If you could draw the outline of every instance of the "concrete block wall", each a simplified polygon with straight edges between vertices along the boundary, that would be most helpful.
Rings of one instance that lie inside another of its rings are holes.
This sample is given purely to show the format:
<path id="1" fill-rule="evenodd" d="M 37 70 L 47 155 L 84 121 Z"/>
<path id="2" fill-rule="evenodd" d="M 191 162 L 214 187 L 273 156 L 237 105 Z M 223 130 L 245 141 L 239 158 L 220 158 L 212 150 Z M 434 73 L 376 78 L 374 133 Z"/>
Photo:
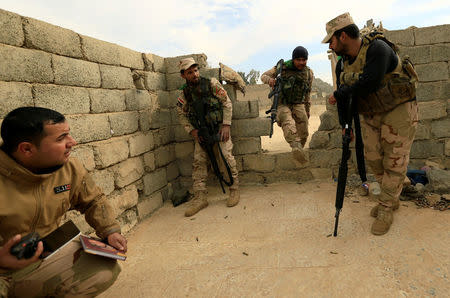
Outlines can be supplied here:
<path id="1" fill-rule="evenodd" d="M 10 110 L 22 106 L 37 106 L 51 108 L 64 114 L 70 123 L 72 136 L 79 142 L 72 154 L 79 159 L 101 187 L 114 207 L 116 215 L 125 232 L 162 205 L 163 201 L 169 199 L 172 193 L 173 183 L 179 176 L 175 153 L 174 136 L 171 129 L 172 117 L 168 108 L 174 105 L 168 102 L 169 94 L 166 87 L 166 66 L 164 58 L 154 54 L 137 52 L 124 47 L 79 34 L 67 29 L 6 11 L 0 10 L 0 85 L 0 122 Z M 68 216 L 87 232 L 91 230 L 80 215 L 72 211 Z"/>

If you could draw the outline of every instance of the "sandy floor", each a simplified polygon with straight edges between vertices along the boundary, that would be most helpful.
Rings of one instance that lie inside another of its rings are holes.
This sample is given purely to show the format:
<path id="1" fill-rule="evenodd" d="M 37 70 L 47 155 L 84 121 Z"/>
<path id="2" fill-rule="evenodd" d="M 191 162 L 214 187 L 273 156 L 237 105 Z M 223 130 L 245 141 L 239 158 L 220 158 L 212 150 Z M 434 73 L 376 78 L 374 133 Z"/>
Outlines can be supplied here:
<path id="1" fill-rule="evenodd" d="M 340 221 L 338 238 L 331 237 L 334 223 L 334 201 L 336 184 L 329 181 L 312 181 L 304 184 L 283 184 L 264 186 L 241 187 L 241 202 L 233 208 L 226 208 L 225 203 L 226 195 L 220 194 L 218 187 L 210 188 L 210 206 L 189 219 L 183 216 L 186 204 L 174 208 L 168 203 L 136 227 L 130 234 L 128 259 L 122 263 L 123 270 L 117 281 L 102 297 L 354 297 L 447 297 L 450 290 L 450 232 L 449 227 L 450 213 L 418 208 L 411 202 L 402 202 L 390 231 L 385 236 L 373 236 L 369 231 L 373 220 L 369 215 L 370 208 L 376 204 L 365 197 L 352 196 L 346 199 Z"/>
<path id="2" fill-rule="evenodd" d="M 275 123 L 273 127 L 274 127 L 274 132 L 272 138 L 265 136 L 261 137 L 261 143 L 262 149 L 270 152 L 277 153 L 292 151 L 290 145 L 286 142 L 284 138 L 282 129 Z M 313 134 L 317 130 L 320 125 L 320 120 L 319 116 L 326 110 L 326 105 L 311 105 L 311 116 L 309 120 L 309 135 L 305 148 L 309 148 L 309 143 Z M 261 111 L 259 116 L 265 116 L 265 111 Z"/>

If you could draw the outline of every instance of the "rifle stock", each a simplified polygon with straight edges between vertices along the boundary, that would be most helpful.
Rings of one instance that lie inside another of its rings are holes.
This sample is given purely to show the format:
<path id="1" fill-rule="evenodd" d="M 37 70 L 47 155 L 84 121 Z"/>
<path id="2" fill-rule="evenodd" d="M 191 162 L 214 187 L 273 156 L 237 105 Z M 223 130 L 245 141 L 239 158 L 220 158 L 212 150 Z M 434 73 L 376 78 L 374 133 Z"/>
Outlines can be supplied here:
<path id="1" fill-rule="evenodd" d="M 281 73 L 284 62 L 284 60 L 280 59 L 277 64 L 276 67 L 277 72 L 275 85 L 272 91 L 268 94 L 268 98 L 270 98 L 274 97 L 271 108 L 264 113 L 268 114 L 270 113 L 269 119 L 270 118 L 271 120 L 271 127 L 269 135 L 270 139 L 271 138 L 273 134 L 273 125 L 276 121 L 277 115 L 277 111 L 279 100 L 279 96 L 281 92 Z"/>

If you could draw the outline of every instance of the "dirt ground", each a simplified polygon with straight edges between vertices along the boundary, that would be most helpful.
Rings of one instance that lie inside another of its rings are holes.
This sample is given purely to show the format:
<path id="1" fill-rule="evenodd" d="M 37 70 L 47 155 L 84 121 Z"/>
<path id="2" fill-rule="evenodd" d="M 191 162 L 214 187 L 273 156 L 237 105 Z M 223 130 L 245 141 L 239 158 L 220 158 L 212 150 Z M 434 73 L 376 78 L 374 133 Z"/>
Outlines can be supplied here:
<path id="1" fill-rule="evenodd" d="M 128 259 L 122 263 L 122 272 L 117 281 L 102 297 L 346 297 L 447 297 L 450 290 L 450 231 L 449 226 L 450 212 L 419 208 L 413 202 L 402 202 L 399 210 L 395 212 L 394 221 L 390 231 L 385 236 L 374 236 L 369 232 L 373 219 L 369 216 L 370 208 L 376 204 L 368 198 L 351 195 L 347 197 L 341 214 L 338 237 L 331 236 L 334 224 L 336 182 L 320 180 L 299 184 L 274 184 L 266 186 L 241 186 L 241 202 L 231 209 L 225 206 L 226 195 L 222 194 L 217 186 L 210 187 L 209 206 L 191 218 L 183 217 L 187 203 L 175 208 L 168 202 L 148 219 L 139 224 L 128 236 L 129 242 Z"/>

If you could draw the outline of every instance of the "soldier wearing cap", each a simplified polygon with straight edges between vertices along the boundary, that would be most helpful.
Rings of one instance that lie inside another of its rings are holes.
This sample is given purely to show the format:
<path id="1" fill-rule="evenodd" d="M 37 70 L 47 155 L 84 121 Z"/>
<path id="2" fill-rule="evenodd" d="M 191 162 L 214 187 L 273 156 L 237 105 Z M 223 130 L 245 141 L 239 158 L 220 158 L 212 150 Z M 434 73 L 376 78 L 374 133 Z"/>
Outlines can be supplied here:
<path id="1" fill-rule="evenodd" d="M 277 123 L 282 128 L 285 139 L 291 146 L 294 158 L 302 163 L 307 161 L 303 148 L 307 140 L 308 134 L 308 120 L 310 116 L 310 94 L 312 87 L 312 82 L 314 77 L 313 72 L 307 65 L 308 53 L 307 49 L 301 46 L 297 46 L 292 53 L 292 59 L 285 62 L 282 69 L 281 76 L 282 91 L 280 95 L 280 101 L 277 110 Z M 276 65 L 274 67 L 263 73 L 261 77 L 261 81 L 273 88 L 276 81 Z"/>
<path id="2" fill-rule="evenodd" d="M 199 136 L 196 118 L 197 116 L 193 109 L 193 101 L 200 99 L 208 101 L 208 111 L 205 112 L 205 118 L 214 119 L 214 124 L 220 126 L 219 132 L 220 140 L 219 145 L 232 173 L 233 183 L 229 188 L 230 192 L 226 203 L 228 207 L 232 207 L 238 204 L 240 197 L 238 186 L 238 172 L 232 151 L 233 145 L 231 140 L 230 131 L 232 112 L 232 104 L 225 90 L 216 78 L 207 79 L 200 76 L 198 64 L 190 57 L 180 60 L 179 67 L 181 76 L 187 82 L 180 88 L 182 91 L 177 100 L 177 108 L 180 121 L 186 130 L 194 139 L 194 150 L 193 173 L 192 172 L 194 197 L 185 213 L 187 217 L 192 216 L 202 209 L 208 206 L 206 182 L 207 178 L 207 163 L 208 159 L 206 153 L 199 143 L 203 140 Z"/>
<path id="3" fill-rule="evenodd" d="M 399 198 L 405 178 L 409 157 L 410 150 L 414 137 L 418 120 L 418 113 L 415 93 L 414 74 L 402 67 L 402 62 L 391 44 L 380 33 L 372 33 L 361 37 L 359 31 L 348 12 L 333 19 L 326 24 L 327 35 L 322 42 L 329 43 L 329 47 L 340 57 L 335 70 L 338 88 L 329 98 L 329 103 L 343 102 L 351 96 L 356 100 L 358 112 L 363 116 L 361 122 L 366 160 L 381 186 L 381 193 L 378 199 L 378 204 L 370 212 L 371 216 L 376 218 L 370 231 L 377 236 L 387 233 L 393 221 L 393 211 L 399 208 Z"/>

